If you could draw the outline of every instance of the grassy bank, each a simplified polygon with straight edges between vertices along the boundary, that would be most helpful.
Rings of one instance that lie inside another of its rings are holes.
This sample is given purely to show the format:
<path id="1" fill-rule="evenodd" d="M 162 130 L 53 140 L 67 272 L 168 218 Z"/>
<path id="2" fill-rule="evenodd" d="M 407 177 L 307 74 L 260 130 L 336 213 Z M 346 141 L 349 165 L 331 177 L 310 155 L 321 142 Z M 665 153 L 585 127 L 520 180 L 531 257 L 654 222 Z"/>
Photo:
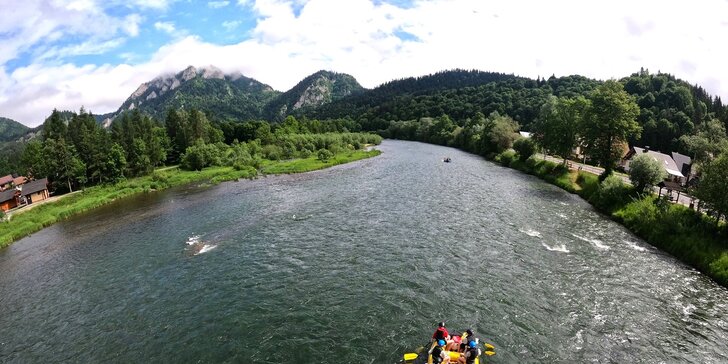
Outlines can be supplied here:
<path id="1" fill-rule="evenodd" d="M 0 223 L 0 248 L 6 247 L 13 242 L 53 224 L 75 215 L 126 197 L 196 182 L 208 182 L 214 184 L 226 181 L 257 177 L 258 173 L 256 169 L 249 167 L 237 170 L 232 167 L 211 167 L 198 171 L 185 171 L 178 168 L 166 168 L 156 171 L 152 175 L 127 180 L 113 185 L 101 186 L 95 186 L 53 202 L 46 203 L 27 211 L 20 210 L 16 212 L 8 222 Z M 371 151 L 346 151 L 336 154 L 326 162 L 318 161 L 315 157 L 286 161 L 265 161 L 261 167 L 261 172 L 267 174 L 298 173 L 316 170 L 379 155 L 381 151 L 373 150 Z"/>
<path id="2" fill-rule="evenodd" d="M 570 192 L 578 194 L 593 205 L 596 209 L 612 218 L 652 245 L 670 254 L 714 279 L 719 284 L 728 287 L 728 230 L 724 224 L 718 225 L 715 219 L 681 205 L 671 203 L 652 194 L 642 195 L 635 192 L 632 187 L 623 183 L 615 178 L 609 178 L 600 184 L 597 176 L 589 173 L 572 171 L 562 165 L 532 158 L 525 161 L 518 160 L 513 150 L 496 155 L 495 160 L 501 164 L 537 176 Z"/>

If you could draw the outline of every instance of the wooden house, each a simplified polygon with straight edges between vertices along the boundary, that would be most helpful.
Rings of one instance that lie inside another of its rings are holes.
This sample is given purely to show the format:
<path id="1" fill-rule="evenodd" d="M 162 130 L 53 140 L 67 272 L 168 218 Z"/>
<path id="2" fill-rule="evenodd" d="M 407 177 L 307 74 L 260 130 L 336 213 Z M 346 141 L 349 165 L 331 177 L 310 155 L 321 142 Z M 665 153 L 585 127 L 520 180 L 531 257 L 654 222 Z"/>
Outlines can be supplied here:
<path id="1" fill-rule="evenodd" d="M 12 175 L 5 175 L 7 176 L 0 177 L 0 191 L 5 191 L 12 188 L 13 186 L 13 181 L 14 179 Z"/>
<path id="2" fill-rule="evenodd" d="M 7 190 L 0 192 L 0 210 L 5 211 L 9 210 L 18 206 L 19 196 L 20 198 L 20 192 L 17 190 L 12 188 Z"/>
<path id="3" fill-rule="evenodd" d="M 43 179 L 31 181 L 21 186 L 21 194 L 26 200 L 27 204 L 35 203 L 49 198 L 49 193 L 47 188 L 48 182 L 46 178 Z"/>

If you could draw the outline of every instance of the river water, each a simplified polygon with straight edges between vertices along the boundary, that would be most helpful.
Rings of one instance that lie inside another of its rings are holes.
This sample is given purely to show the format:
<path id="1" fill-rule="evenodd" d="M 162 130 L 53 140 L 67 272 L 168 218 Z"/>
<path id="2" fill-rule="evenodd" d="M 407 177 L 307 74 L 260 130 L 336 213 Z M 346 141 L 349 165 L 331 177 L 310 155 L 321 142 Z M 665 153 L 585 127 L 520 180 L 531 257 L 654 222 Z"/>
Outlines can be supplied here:
<path id="1" fill-rule="evenodd" d="M 497 363 L 554 362 L 675 363 L 715 363 L 728 361 L 728 290 L 652 247 L 594 211 L 579 198 L 532 177 L 457 150 L 425 144 L 387 140 L 379 147 L 384 153 L 378 157 L 313 173 L 174 189 L 122 201 L 47 228 L 0 251 L 0 362 L 104 362 L 393 363 L 428 340 L 438 321 L 445 320 L 452 331 L 472 327 L 482 339 L 495 345 L 498 354 L 487 361 Z M 444 155 L 452 156 L 452 163 L 441 162 Z"/>

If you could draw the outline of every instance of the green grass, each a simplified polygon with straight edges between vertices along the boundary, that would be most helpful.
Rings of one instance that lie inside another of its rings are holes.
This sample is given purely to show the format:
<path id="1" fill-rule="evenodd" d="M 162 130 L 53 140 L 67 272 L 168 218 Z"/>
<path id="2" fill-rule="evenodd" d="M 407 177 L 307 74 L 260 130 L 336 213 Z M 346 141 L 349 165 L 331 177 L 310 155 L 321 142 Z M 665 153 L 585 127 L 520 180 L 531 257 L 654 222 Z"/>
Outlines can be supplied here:
<path id="1" fill-rule="evenodd" d="M 358 150 L 356 151 L 342 152 L 337 154 L 326 162 L 322 162 L 315 156 L 307 158 L 287 161 L 266 161 L 261 167 L 261 171 L 266 174 L 283 174 L 298 173 L 322 169 L 341 164 L 355 161 L 379 155 L 382 151 L 376 150 L 366 151 Z"/>
<path id="2" fill-rule="evenodd" d="M 252 167 L 237 170 L 231 167 L 212 167 L 197 171 L 187 171 L 174 167 L 166 167 L 157 170 L 150 175 L 123 181 L 113 185 L 95 186 L 55 201 L 46 203 L 25 211 L 21 210 L 14 213 L 10 221 L 0 223 L 0 248 L 6 247 L 15 241 L 64 219 L 110 203 L 116 200 L 140 194 L 193 183 L 208 183 L 215 184 L 225 181 L 237 180 L 243 178 L 255 178 L 259 172 Z M 381 151 L 373 150 L 371 151 L 349 151 L 338 153 L 326 163 L 321 162 L 314 158 L 310 158 L 287 161 L 263 161 L 262 172 L 267 174 L 298 173 L 316 170 L 379 155 Z"/>

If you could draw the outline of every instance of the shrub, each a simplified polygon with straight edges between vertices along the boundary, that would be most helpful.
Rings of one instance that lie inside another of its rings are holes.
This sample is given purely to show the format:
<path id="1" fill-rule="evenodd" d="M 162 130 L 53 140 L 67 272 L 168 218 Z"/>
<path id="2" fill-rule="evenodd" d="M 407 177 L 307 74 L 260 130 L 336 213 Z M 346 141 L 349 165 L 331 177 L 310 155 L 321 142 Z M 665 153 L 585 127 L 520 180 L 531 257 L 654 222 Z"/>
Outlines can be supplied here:
<path id="1" fill-rule="evenodd" d="M 521 138 L 516 140 L 513 144 L 513 148 L 518 154 L 520 161 L 525 161 L 529 158 L 535 153 L 536 149 L 536 145 L 531 138 Z"/>
<path id="2" fill-rule="evenodd" d="M 632 191 L 632 188 L 624 183 L 620 177 L 611 174 L 599 184 L 599 189 L 593 194 L 589 200 L 596 208 L 606 213 L 610 213 L 626 204 L 630 201 L 630 195 Z"/>
<path id="3" fill-rule="evenodd" d="M 319 160 L 325 163 L 328 162 L 331 157 L 333 157 L 333 153 L 327 149 L 320 149 L 317 154 Z"/>
<path id="4" fill-rule="evenodd" d="M 660 163 L 652 157 L 645 153 L 641 153 L 634 157 L 630 163 L 630 179 L 635 188 L 635 190 L 641 193 L 655 185 L 661 181 L 666 177 L 666 172 Z"/>

